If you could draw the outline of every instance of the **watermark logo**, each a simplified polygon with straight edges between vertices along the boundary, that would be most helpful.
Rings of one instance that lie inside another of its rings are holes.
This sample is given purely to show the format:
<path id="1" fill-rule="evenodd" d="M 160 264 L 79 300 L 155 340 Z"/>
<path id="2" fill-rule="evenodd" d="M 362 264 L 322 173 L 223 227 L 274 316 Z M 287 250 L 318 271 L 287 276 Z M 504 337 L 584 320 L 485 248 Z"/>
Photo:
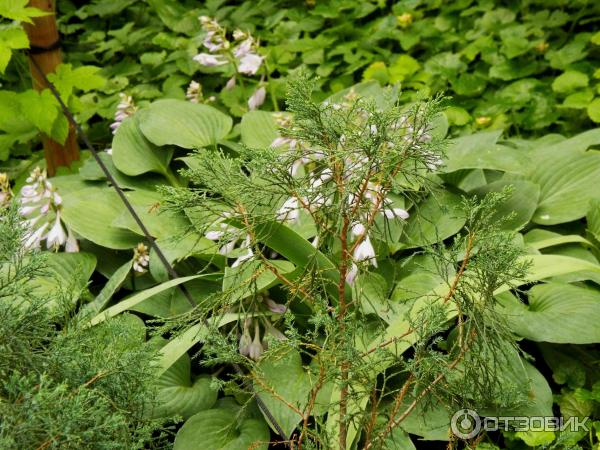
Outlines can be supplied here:
<path id="1" fill-rule="evenodd" d="M 476 436 L 481 430 L 481 419 L 475 411 L 467 409 L 456 411 L 451 420 L 451 429 L 454 434 L 461 439 L 467 440 Z"/>
<path id="2" fill-rule="evenodd" d="M 514 416 L 498 417 L 490 416 L 482 417 L 474 411 L 469 409 L 463 409 L 458 411 L 452 416 L 451 423 L 451 429 L 454 435 L 461 439 L 470 439 L 474 437 L 482 431 L 584 431 L 588 433 L 589 429 L 586 424 L 590 418 L 569 417 L 566 421 L 563 417 L 528 416 Z"/>

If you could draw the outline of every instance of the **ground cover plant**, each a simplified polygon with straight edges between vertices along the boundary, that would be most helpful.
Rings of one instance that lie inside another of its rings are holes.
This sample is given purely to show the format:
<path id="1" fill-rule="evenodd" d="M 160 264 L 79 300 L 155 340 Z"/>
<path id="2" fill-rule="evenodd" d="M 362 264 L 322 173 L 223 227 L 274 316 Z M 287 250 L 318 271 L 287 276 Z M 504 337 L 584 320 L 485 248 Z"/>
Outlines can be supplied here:
<path id="1" fill-rule="evenodd" d="M 598 7 L 594 2 L 337 2 L 101 2 L 58 1 L 57 16 L 66 61 L 47 77 L 98 150 L 98 159 L 83 149 L 79 161 L 49 177 L 37 133 L 65 142 L 69 121 L 51 89 L 33 90 L 27 82 L 26 24 L 44 14 L 21 1 L 0 3 L 2 51 L 0 215 L 0 298 L 1 322 L 0 443 L 7 448 L 173 448 L 177 449 L 362 448 L 595 449 L 599 447 L 597 345 L 600 340 L 600 214 L 597 97 Z M 451 417 L 466 408 L 486 417 L 558 417 L 586 420 L 586 430 L 514 429 L 462 434 Z"/>

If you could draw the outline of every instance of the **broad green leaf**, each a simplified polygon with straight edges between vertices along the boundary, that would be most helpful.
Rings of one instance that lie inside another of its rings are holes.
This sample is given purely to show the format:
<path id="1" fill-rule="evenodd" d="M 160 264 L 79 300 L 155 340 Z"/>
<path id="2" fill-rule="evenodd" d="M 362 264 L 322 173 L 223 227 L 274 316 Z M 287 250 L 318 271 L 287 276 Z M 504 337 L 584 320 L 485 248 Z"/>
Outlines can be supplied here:
<path id="1" fill-rule="evenodd" d="M 212 409 L 197 413 L 189 419 L 177 433 L 174 444 L 173 450 L 239 450 L 244 449 L 267 450 L 270 439 L 269 430 L 263 421 L 238 417 L 240 410 L 234 411 L 223 409 Z"/>
<path id="2" fill-rule="evenodd" d="M 516 431 L 515 436 L 524 441 L 527 446 L 535 448 L 542 446 L 542 447 L 546 447 L 553 442 L 556 438 L 554 431 L 536 430 L 528 430 L 526 431 Z"/>
<path id="3" fill-rule="evenodd" d="M 182 277 L 162 283 L 156 286 L 137 293 L 127 298 L 122 300 L 118 303 L 92 318 L 89 325 L 96 325 L 122 312 L 132 308 L 156 294 L 189 281 L 202 277 L 202 275 L 194 275 L 192 276 Z"/>
<path id="4" fill-rule="evenodd" d="M 286 434 L 286 437 L 290 437 L 297 425 L 303 418 L 304 410 L 308 403 L 312 386 L 310 374 L 303 368 L 300 354 L 295 350 L 285 350 L 285 355 L 271 355 L 264 358 L 259 362 L 257 370 L 254 376 L 255 382 L 255 386 L 267 408 Z"/>
<path id="5" fill-rule="evenodd" d="M 205 375 L 201 375 L 192 380 L 191 371 L 191 361 L 189 355 L 184 354 L 164 373 L 160 377 L 157 382 L 158 392 L 156 397 L 152 416 L 156 418 L 165 417 L 181 416 L 186 419 L 201 411 L 207 410 L 213 407 L 217 399 L 218 390 L 211 386 L 211 378 Z"/>
<path id="6" fill-rule="evenodd" d="M 184 293 L 178 288 L 173 288 L 159 293 L 131 308 L 131 310 L 155 317 L 167 318 L 186 313 L 193 308 Z M 209 295 L 220 291 L 221 287 L 220 282 L 220 273 L 213 276 L 216 280 L 201 279 L 189 281 L 186 285 L 186 289 L 197 303 L 203 302 Z"/>
<path id="7" fill-rule="evenodd" d="M 202 104 L 196 104 L 181 100 L 166 99 L 154 102 L 148 107 L 139 112 L 139 122 L 141 130 L 147 139 L 157 146 L 174 145 L 189 149 L 195 149 L 215 145 L 228 134 L 232 126 L 232 119 L 215 108 Z"/>
<path id="8" fill-rule="evenodd" d="M 314 265 L 320 270 L 320 274 L 327 283 L 325 283 L 325 288 L 335 302 L 337 299 L 338 293 L 337 289 L 340 275 L 334 264 L 322 253 L 316 249 L 312 244 L 290 228 L 279 222 L 265 222 L 255 225 L 255 231 L 257 240 L 262 242 L 270 248 L 284 257 L 296 266 L 297 271 L 302 272 L 308 266 Z M 351 301 L 351 289 L 347 288 L 346 291 L 348 297 L 347 300 Z M 238 224 L 235 226 L 242 226 Z"/>
<path id="9" fill-rule="evenodd" d="M 164 178 L 157 174 L 147 173 L 142 177 L 137 177 L 125 175 L 115 167 L 112 156 L 105 152 L 99 152 L 99 157 L 112 175 L 119 186 L 123 188 L 138 190 L 154 190 L 156 186 L 164 184 Z M 79 174 L 83 180 L 90 181 L 104 181 L 108 179 L 99 166 L 95 159 L 86 152 L 81 152 L 83 163 L 79 171 Z"/>
<path id="10" fill-rule="evenodd" d="M 510 293 L 505 293 L 497 297 L 501 306 L 498 310 L 505 316 L 509 326 L 517 334 L 530 340 L 543 342 L 584 344 L 600 342 L 600 329 L 597 325 L 600 320 L 600 292 L 593 289 L 558 283 L 549 283 L 532 287 L 528 293 L 528 305 L 522 303 Z"/>
<path id="11" fill-rule="evenodd" d="M 558 153 L 567 153 L 571 154 L 577 152 L 582 153 L 586 151 L 590 146 L 600 144 L 600 128 L 596 128 L 578 134 L 568 139 L 562 139 L 555 143 L 548 143 L 547 140 L 540 140 L 536 141 L 536 146 L 531 156 L 533 160 L 538 161 L 538 158 L 544 158 L 548 155 L 554 155 Z"/>
<path id="12" fill-rule="evenodd" d="M 156 376 L 160 376 L 166 371 L 193 346 L 198 343 L 203 341 L 212 327 L 218 328 L 227 324 L 241 320 L 240 314 L 234 313 L 228 313 L 214 318 L 208 319 L 208 322 L 194 325 L 190 327 L 185 331 L 170 340 L 165 346 L 160 349 L 158 357 L 156 360 Z M 265 315 L 261 312 L 256 314 L 244 314 L 243 318 L 249 318 L 260 314 L 261 316 Z"/>
<path id="13" fill-rule="evenodd" d="M 159 192 L 143 190 L 127 191 L 127 198 L 151 235 L 156 238 L 164 238 L 172 236 L 184 235 L 192 225 L 183 214 L 179 214 L 164 210 L 163 205 L 164 197 Z M 113 226 L 119 228 L 127 229 L 141 236 L 145 235 L 129 211 L 125 210 L 110 224 Z"/>
<path id="14" fill-rule="evenodd" d="M 551 225 L 575 220 L 585 216 L 590 200 L 594 198 L 600 198 L 600 191 L 596 188 L 597 182 L 600 177 L 600 153 L 592 152 L 580 153 L 563 152 L 559 153 L 545 154 L 543 158 L 536 159 L 536 164 L 532 165 L 527 179 L 539 185 L 541 190 L 538 207 L 532 219 L 533 222 L 543 225 Z"/>
<path id="15" fill-rule="evenodd" d="M 537 207 L 540 190 L 539 186 L 531 182 L 522 180 L 508 181 L 500 180 L 481 187 L 471 192 L 483 197 L 489 192 L 500 192 L 507 186 L 512 186 L 513 189 L 511 193 L 501 204 L 497 206 L 496 211 L 493 216 L 493 221 L 498 222 L 503 219 L 509 219 L 502 222 L 501 228 L 508 230 L 518 230 L 526 226 L 531 219 Z"/>
<path id="16" fill-rule="evenodd" d="M 90 186 L 79 190 L 72 190 L 67 194 L 63 194 L 63 202 L 64 206 L 61 217 L 69 227 L 82 237 L 102 246 L 114 249 L 131 249 L 140 242 L 140 237 L 131 231 L 114 227 L 109 225 L 126 210 L 117 193 L 107 187 Z M 66 191 L 60 189 L 61 193 Z"/>
<path id="17" fill-rule="evenodd" d="M 134 116 L 124 120 L 118 129 L 112 143 L 112 156 L 115 167 L 121 172 L 127 175 L 133 176 L 143 174 L 147 172 L 155 172 L 169 177 L 169 171 L 168 167 L 173 153 L 173 149 L 161 148 L 157 147 L 147 140 L 140 130 L 140 113 Z"/>
<path id="18" fill-rule="evenodd" d="M 548 247 L 557 246 L 570 243 L 580 243 L 588 245 L 593 245 L 587 240 L 579 235 L 563 235 L 546 230 L 538 229 L 533 229 L 524 235 L 524 241 L 526 245 L 537 250 L 540 250 Z"/>
<path id="19" fill-rule="evenodd" d="M 46 275 L 37 277 L 29 282 L 29 286 L 33 289 L 34 294 L 42 298 L 49 298 L 48 303 L 45 305 L 51 308 L 56 306 L 57 299 L 66 296 L 74 303 L 79 299 L 80 295 L 87 285 L 96 265 L 96 258 L 93 254 L 82 252 L 77 253 L 48 253 L 46 257 Z"/>
<path id="20" fill-rule="evenodd" d="M 464 212 L 461 206 L 461 199 L 456 195 L 448 191 L 442 191 L 431 195 L 424 201 L 411 210 L 411 214 L 404 228 L 404 234 L 403 241 L 405 248 L 417 247 L 432 244 L 443 240 L 457 233 L 463 226 L 466 220 Z"/>
<path id="21" fill-rule="evenodd" d="M 595 237 L 596 241 L 600 242 L 600 200 L 592 200 L 590 203 L 589 209 L 587 213 L 587 219 L 588 231 Z"/>
<path id="22" fill-rule="evenodd" d="M 120 288 L 125 281 L 132 268 L 132 262 L 128 261 L 116 270 L 93 301 L 83 306 L 81 312 L 83 315 L 99 313 L 108 303 L 112 297 Z"/>
<path id="23" fill-rule="evenodd" d="M 521 173 L 525 172 L 528 166 L 528 157 L 523 151 L 506 146 L 497 145 L 497 141 L 501 134 L 501 131 L 492 131 L 488 132 L 478 133 L 454 139 L 450 144 L 446 152 L 445 165 L 440 169 L 444 172 L 451 172 L 462 169 L 490 169 L 508 172 Z"/>
<path id="24" fill-rule="evenodd" d="M 242 143 L 251 148 L 269 148 L 273 142 L 278 136 L 278 126 L 274 118 L 274 113 L 263 111 L 250 111 L 242 116 L 240 128 L 241 134 L 241 139 Z"/>
<path id="25" fill-rule="evenodd" d="M 189 231 L 182 235 L 175 235 L 159 238 L 156 242 L 166 259 L 172 264 L 176 263 L 191 256 L 200 256 L 207 253 L 210 262 L 222 268 L 225 264 L 225 258 L 221 255 L 213 255 L 211 251 L 216 244 L 202 236 Z M 149 269 L 152 276 L 156 281 L 168 281 L 169 275 L 163 263 L 158 256 L 153 247 L 150 251 L 150 258 Z"/>

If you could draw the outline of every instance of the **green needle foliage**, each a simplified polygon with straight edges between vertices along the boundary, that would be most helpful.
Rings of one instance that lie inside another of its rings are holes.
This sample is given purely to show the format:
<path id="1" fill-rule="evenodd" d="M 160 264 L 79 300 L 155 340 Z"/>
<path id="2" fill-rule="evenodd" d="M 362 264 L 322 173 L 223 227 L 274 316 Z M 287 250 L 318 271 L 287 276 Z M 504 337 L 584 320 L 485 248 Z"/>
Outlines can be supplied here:
<path id="1" fill-rule="evenodd" d="M 501 230 L 502 221 L 496 217 L 496 208 L 511 192 L 490 194 L 480 201 L 464 200 L 463 211 L 467 225 L 449 246 L 428 247 L 418 257 L 432 261 L 440 286 L 397 305 L 380 305 L 390 309 L 390 317 L 403 324 L 398 333 L 389 333 L 386 322 L 372 313 L 372 293 L 380 288 L 374 278 L 383 265 L 394 261 L 384 243 L 392 227 L 409 215 L 400 205 L 435 192 L 435 172 L 446 143 L 433 137 L 432 121 L 440 110 L 440 100 L 403 107 L 395 102 L 395 91 L 388 92 L 388 100 L 379 104 L 363 99 L 353 91 L 321 105 L 311 100 L 313 84 L 301 76 L 288 89 L 288 109 L 295 116 L 281 132 L 284 138 L 267 149 L 247 149 L 240 152 L 197 152 L 190 169 L 182 173 L 194 183 L 187 189 L 170 188 L 165 191 L 172 209 L 184 211 L 217 247 L 229 246 L 227 257 L 238 257 L 225 271 L 224 290 L 186 317 L 196 322 L 209 321 L 231 312 L 240 314 L 240 322 L 224 336 L 212 332 L 204 346 L 205 364 L 236 362 L 247 367 L 249 381 L 275 411 L 286 410 L 291 416 L 276 414 L 289 427 L 290 439 L 300 448 L 346 448 L 359 432 L 363 448 L 387 448 L 399 425 L 411 414 L 434 403 L 453 411 L 461 407 L 496 408 L 514 406 L 523 401 L 523 390 L 500 372 L 519 356 L 511 334 L 497 312 L 494 290 L 524 278 L 528 264 L 519 262 L 520 250 L 512 243 L 513 235 Z M 307 371 L 289 373 L 290 380 L 308 376 L 307 386 L 293 390 L 273 384 L 273 365 L 282 364 L 281 370 L 294 371 L 294 354 L 310 365 Z M 279 235 L 284 227 L 295 227 L 307 240 L 279 242 Z M 267 293 L 268 279 L 281 282 L 279 287 Z M 272 312 L 284 313 L 281 321 L 274 320 Z M 415 267 L 415 272 L 426 273 L 428 269 Z"/>
<path id="2" fill-rule="evenodd" d="M 144 329 L 136 318 L 124 316 L 92 329 L 85 329 L 70 317 L 69 286 L 65 287 L 64 298 L 48 298 L 33 287 L 45 275 L 43 254 L 24 251 L 22 246 L 24 231 L 15 206 L 0 210 L 0 360 L 0 448 L 29 449 L 116 449 L 161 448 L 161 422 L 149 419 L 147 415 L 155 394 L 151 349 L 146 347 Z"/>

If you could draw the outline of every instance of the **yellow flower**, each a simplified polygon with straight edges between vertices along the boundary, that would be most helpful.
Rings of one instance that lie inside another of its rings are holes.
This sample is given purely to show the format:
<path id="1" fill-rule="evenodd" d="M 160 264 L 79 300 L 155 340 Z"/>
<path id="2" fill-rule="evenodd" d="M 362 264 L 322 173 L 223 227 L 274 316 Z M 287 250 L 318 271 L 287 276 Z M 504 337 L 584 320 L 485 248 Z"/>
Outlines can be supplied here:
<path id="1" fill-rule="evenodd" d="M 539 53 L 543 53 L 549 48 L 549 44 L 546 41 L 542 41 L 535 46 L 535 50 L 539 52 Z"/>
<path id="2" fill-rule="evenodd" d="M 480 116 L 475 119 L 476 124 L 480 126 L 486 126 L 490 124 L 492 120 L 492 118 L 488 116 Z"/>
<path id="3" fill-rule="evenodd" d="M 408 13 L 404 13 L 398 16 L 397 17 L 397 21 L 399 26 L 403 28 L 406 28 L 411 25 L 413 21 L 413 17 L 412 14 Z"/>

